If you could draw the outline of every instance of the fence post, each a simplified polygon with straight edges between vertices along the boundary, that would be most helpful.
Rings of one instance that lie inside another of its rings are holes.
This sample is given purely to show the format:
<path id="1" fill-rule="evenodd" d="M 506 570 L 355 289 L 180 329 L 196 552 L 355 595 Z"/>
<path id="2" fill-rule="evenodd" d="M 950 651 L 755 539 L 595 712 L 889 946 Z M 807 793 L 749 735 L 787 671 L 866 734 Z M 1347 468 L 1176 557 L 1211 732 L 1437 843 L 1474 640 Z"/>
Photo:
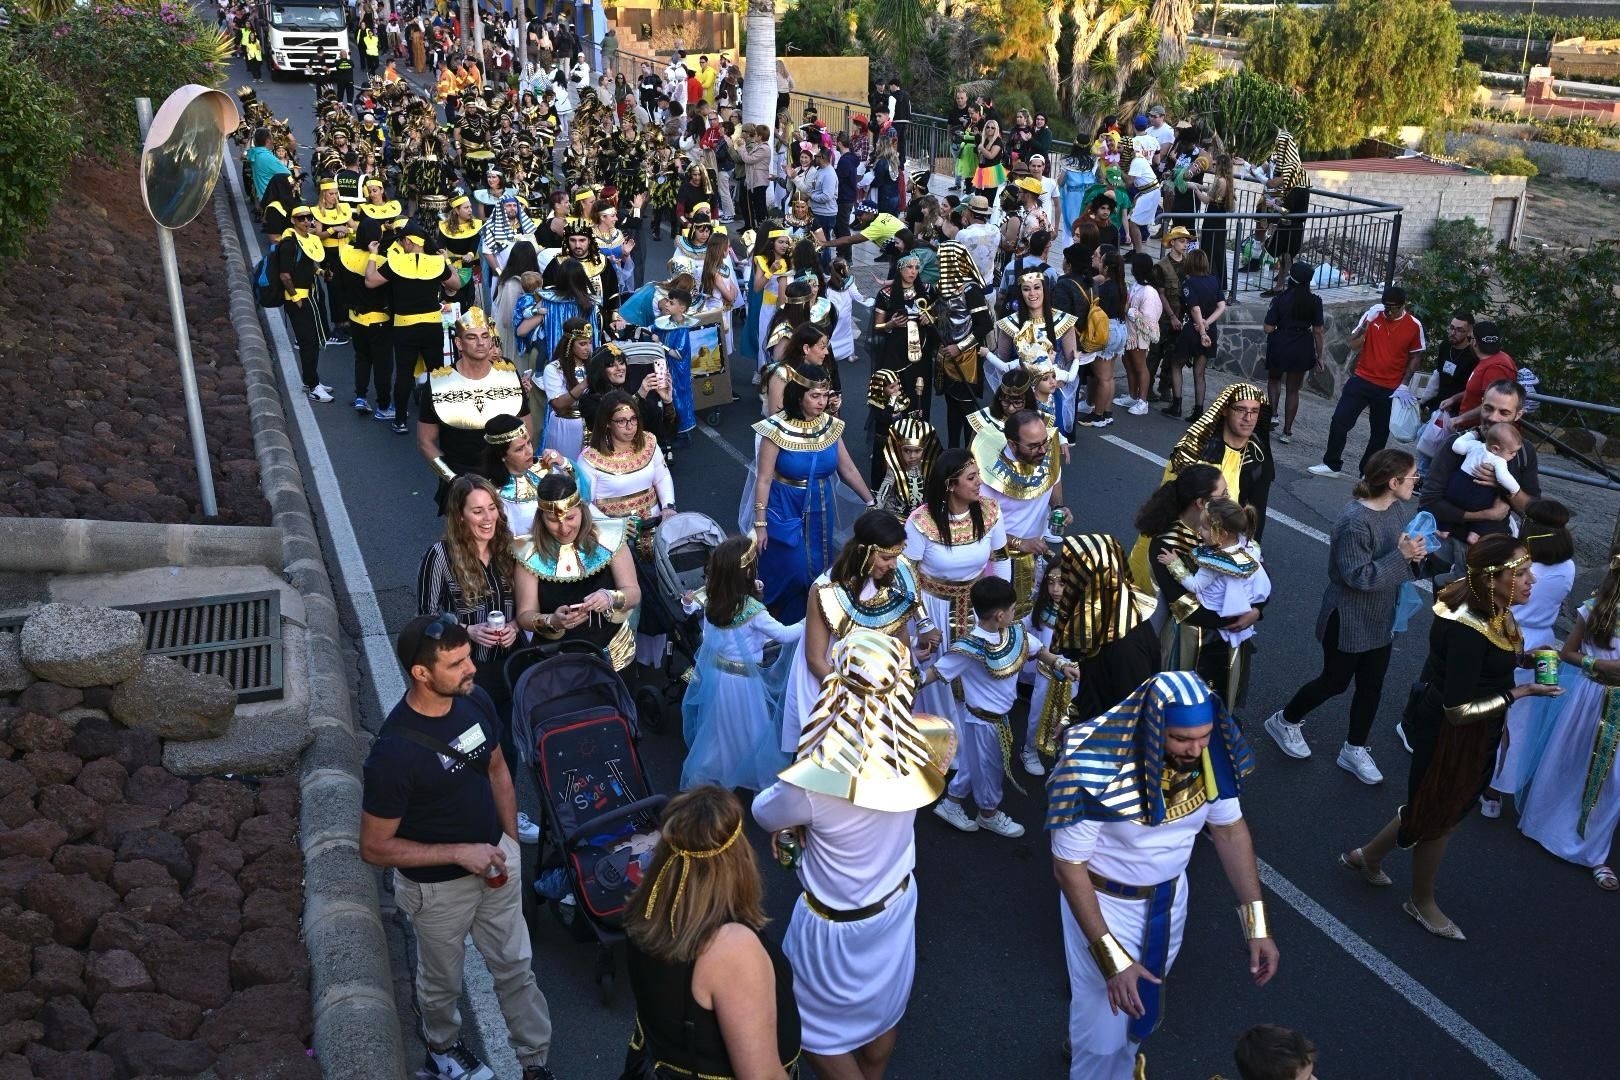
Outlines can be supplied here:
<path id="1" fill-rule="evenodd" d="M 1229 218 L 1222 221 L 1222 227 L 1227 230 L 1226 239 L 1230 249 L 1231 261 L 1227 302 L 1234 305 L 1237 301 L 1237 285 L 1239 269 L 1242 264 L 1242 254 L 1243 246 L 1247 238 L 1243 236 L 1234 237 L 1232 227 L 1239 219 Z"/>
<path id="2" fill-rule="evenodd" d="M 1394 214 L 1390 234 L 1390 245 L 1387 262 L 1385 280 L 1386 288 L 1393 283 L 1395 275 L 1402 220 L 1402 212 L 1398 210 Z"/>

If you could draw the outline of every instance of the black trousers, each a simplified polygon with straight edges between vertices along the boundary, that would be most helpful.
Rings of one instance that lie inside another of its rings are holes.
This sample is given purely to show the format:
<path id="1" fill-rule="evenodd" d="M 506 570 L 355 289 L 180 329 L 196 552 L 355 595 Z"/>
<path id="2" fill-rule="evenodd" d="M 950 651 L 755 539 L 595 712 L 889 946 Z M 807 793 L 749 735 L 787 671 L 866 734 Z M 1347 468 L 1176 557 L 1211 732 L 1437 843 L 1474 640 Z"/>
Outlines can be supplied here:
<path id="1" fill-rule="evenodd" d="M 1362 412 L 1368 411 L 1370 428 L 1368 442 L 1358 466 L 1358 475 L 1364 475 L 1371 456 L 1387 445 L 1393 400 L 1393 390 L 1373 383 L 1357 375 L 1351 375 L 1344 384 L 1330 423 L 1329 435 L 1322 461 L 1337 471 L 1343 467 L 1343 454 L 1348 435 L 1355 426 Z"/>
<path id="2" fill-rule="evenodd" d="M 947 448 L 971 446 L 972 431 L 967 419 L 978 409 L 978 402 L 974 400 L 960 400 L 947 390 L 945 394 L 947 425 Z"/>
<path id="3" fill-rule="evenodd" d="M 312 388 L 320 382 L 318 366 L 321 348 L 318 301 L 314 294 L 299 303 L 288 302 L 285 306 L 299 354 L 301 378 L 306 389 Z"/>
<path id="4" fill-rule="evenodd" d="M 1353 746 L 1366 746 L 1380 702 L 1384 680 L 1392 654 L 1392 644 L 1366 652 L 1346 653 L 1339 650 L 1339 614 L 1336 610 L 1329 617 L 1322 640 L 1323 670 L 1316 678 L 1300 687 L 1283 709 L 1283 718 L 1291 723 L 1298 723 L 1319 706 L 1343 693 L 1354 681 L 1355 687 L 1350 706 L 1350 719 L 1346 741 Z"/>
<path id="5" fill-rule="evenodd" d="M 767 186 L 750 187 L 748 203 L 752 217 L 750 224 L 752 228 L 759 228 L 769 217 L 766 198 Z"/>
<path id="6" fill-rule="evenodd" d="M 396 413 L 395 423 L 405 423 L 415 379 L 415 364 L 420 355 L 429 371 L 438 367 L 443 357 L 443 330 L 438 322 L 423 324 L 392 328 L 394 362 L 393 383 L 393 402 Z"/>
<path id="7" fill-rule="evenodd" d="M 354 397 L 365 398 L 374 378 L 377 409 L 387 409 L 392 403 L 394 362 L 391 327 L 388 321 L 373 325 L 351 324 L 351 342 L 354 358 Z"/>

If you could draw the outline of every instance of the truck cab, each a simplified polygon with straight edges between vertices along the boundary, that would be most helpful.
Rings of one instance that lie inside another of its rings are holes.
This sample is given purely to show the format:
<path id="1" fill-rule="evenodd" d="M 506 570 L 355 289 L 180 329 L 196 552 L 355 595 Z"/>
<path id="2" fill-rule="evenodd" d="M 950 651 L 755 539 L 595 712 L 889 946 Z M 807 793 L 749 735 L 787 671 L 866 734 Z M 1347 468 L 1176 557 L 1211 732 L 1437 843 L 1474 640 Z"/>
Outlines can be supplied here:
<path id="1" fill-rule="evenodd" d="M 348 53 L 350 49 L 346 23 L 347 9 L 343 0 L 259 0 L 259 11 L 265 32 L 264 49 L 272 77 L 290 73 L 307 74 L 320 48 L 324 47 L 330 61 Z"/>

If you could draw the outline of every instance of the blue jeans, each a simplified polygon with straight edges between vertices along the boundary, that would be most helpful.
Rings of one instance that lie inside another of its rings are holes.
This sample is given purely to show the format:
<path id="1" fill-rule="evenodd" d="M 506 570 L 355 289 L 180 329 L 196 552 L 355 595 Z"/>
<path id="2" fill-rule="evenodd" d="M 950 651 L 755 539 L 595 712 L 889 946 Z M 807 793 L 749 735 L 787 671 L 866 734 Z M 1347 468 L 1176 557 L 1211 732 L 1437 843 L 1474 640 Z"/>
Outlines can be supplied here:
<path id="1" fill-rule="evenodd" d="M 822 230 L 824 236 L 829 240 L 835 237 L 838 218 L 836 214 L 812 214 L 813 221 L 816 228 Z M 830 248 L 823 248 L 821 252 L 821 261 L 824 270 L 830 269 L 832 261 L 834 249 Z"/>
<path id="2" fill-rule="evenodd" d="M 1356 375 L 1351 375 L 1344 385 L 1333 415 L 1323 462 L 1336 471 L 1343 468 L 1343 452 L 1348 434 L 1356 424 L 1363 410 L 1368 410 L 1370 419 L 1370 432 L 1367 447 L 1360 461 L 1360 475 L 1364 475 L 1367 462 L 1371 455 L 1387 446 L 1393 390 L 1372 383 Z"/>

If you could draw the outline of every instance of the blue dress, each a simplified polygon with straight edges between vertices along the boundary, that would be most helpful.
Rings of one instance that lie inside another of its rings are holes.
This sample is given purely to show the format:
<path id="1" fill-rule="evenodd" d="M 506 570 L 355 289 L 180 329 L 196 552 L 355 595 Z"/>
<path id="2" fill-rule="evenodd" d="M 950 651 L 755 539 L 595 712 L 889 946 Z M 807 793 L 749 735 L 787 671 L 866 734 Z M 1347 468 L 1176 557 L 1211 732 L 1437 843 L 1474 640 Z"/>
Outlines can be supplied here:
<path id="1" fill-rule="evenodd" d="M 772 615 L 785 624 L 804 620 L 809 585 L 831 564 L 837 553 L 835 490 L 843 421 L 827 415 L 799 422 L 780 412 L 753 424 L 755 432 L 779 447 L 765 512 L 767 544 L 760 554 L 759 571 L 764 587 L 763 599 Z"/>
<path id="2" fill-rule="evenodd" d="M 653 333 L 666 348 L 672 399 L 677 416 L 677 433 L 690 432 L 697 425 L 692 384 L 691 330 L 692 320 L 688 319 L 677 325 L 669 316 L 661 316 L 653 323 Z"/>

